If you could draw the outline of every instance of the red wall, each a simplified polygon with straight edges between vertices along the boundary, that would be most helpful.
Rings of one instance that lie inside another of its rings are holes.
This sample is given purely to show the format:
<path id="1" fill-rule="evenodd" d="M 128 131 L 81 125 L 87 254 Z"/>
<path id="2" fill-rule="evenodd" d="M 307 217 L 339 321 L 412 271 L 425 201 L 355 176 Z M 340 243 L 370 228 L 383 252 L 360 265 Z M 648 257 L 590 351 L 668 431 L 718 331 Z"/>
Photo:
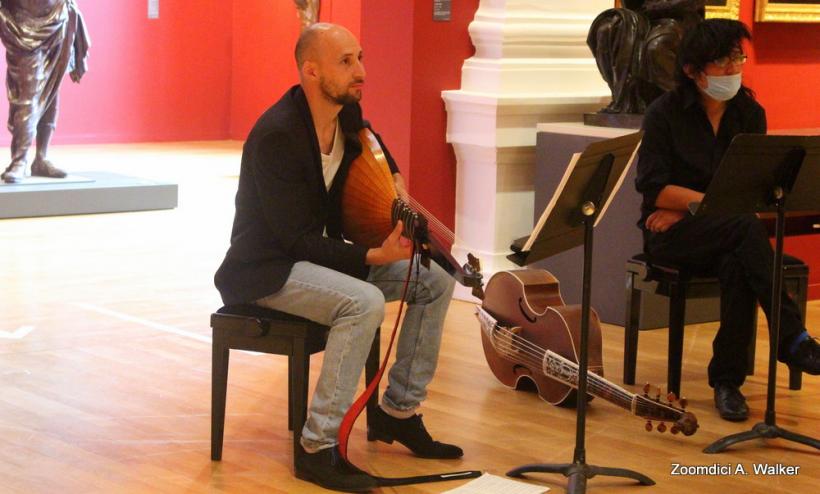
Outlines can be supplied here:
<path id="1" fill-rule="evenodd" d="M 361 33 L 368 75 L 363 105 L 367 116 L 382 136 L 399 163 L 410 185 L 410 193 L 451 229 L 454 225 L 456 162 L 452 147 L 445 142 L 446 114 L 440 91 L 460 88 L 461 65 L 474 51 L 467 29 L 478 7 L 478 0 L 452 1 L 452 19 L 448 22 L 433 22 L 432 17 L 432 2 L 407 2 L 400 0 L 363 0 Z"/>
<path id="2" fill-rule="evenodd" d="M 820 24 L 768 23 L 754 23 L 754 1 L 742 0 L 741 5 L 741 20 L 751 28 L 753 40 L 750 50 L 750 58 L 744 69 L 744 81 L 755 90 L 758 99 L 767 110 L 769 128 L 773 130 L 820 128 L 820 98 L 818 94 L 818 81 L 820 77 Z M 809 294 L 810 299 L 820 298 L 820 235 L 786 238 L 785 247 L 787 252 L 800 258 L 810 265 Z"/>
<path id="3" fill-rule="evenodd" d="M 232 30 L 233 53 L 230 70 L 231 78 L 230 123 L 228 136 L 232 139 L 244 140 L 257 118 L 290 87 L 298 82 L 298 74 L 295 64 L 293 50 L 300 31 L 300 22 L 292 0 L 235 0 L 233 5 Z M 360 27 L 360 0 L 323 0 L 319 20 L 342 24 L 358 36 Z"/>
<path id="4" fill-rule="evenodd" d="M 83 143 L 218 139 L 226 138 L 229 122 L 231 42 L 230 19 L 232 3 L 221 0 L 197 0 L 195 9 L 189 0 L 163 0 L 160 4 L 160 19 L 148 20 L 146 1 L 79 0 L 78 4 L 84 16 L 92 43 L 89 60 L 89 70 L 79 85 L 65 78 L 61 91 L 60 115 L 54 143 Z M 5 122 L 8 110 L 6 94 L 3 90 L 0 99 L 0 119 Z M 0 132 L 0 143 L 7 146 L 11 139 L 7 132 Z M 5 56 L 0 61 L 0 73 L 5 73 Z"/>
<path id="5" fill-rule="evenodd" d="M 760 101 L 767 110 L 770 129 L 820 128 L 820 99 L 817 95 L 820 76 L 820 24 L 774 23 L 754 23 L 754 6 L 752 0 L 744 0 L 741 4 L 741 20 L 751 28 L 753 38 L 749 61 L 744 68 L 746 83 L 755 90 Z"/>
<path id="6" fill-rule="evenodd" d="M 57 142 L 110 142 L 190 139 L 243 138 L 258 113 L 296 79 L 291 52 L 299 27 L 292 0 L 161 0 L 159 20 L 148 20 L 146 1 L 79 0 L 92 40 L 89 72 L 79 86 L 66 80 L 61 92 L 62 104 Z M 361 35 L 369 73 L 365 105 L 377 117 L 391 112 L 376 107 L 401 105 L 393 114 L 410 115 L 410 102 L 391 97 L 398 94 L 413 98 L 412 114 L 443 116 L 438 90 L 457 88 L 461 61 L 473 52 L 466 29 L 479 0 L 454 1 L 452 22 L 433 23 L 431 2 L 398 0 L 323 0 L 322 19 L 342 23 Z M 768 112 L 771 129 L 820 127 L 820 98 L 813 96 L 820 76 L 820 24 L 753 23 L 753 1 L 741 1 L 742 19 L 752 27 L 755 42 L 745 73 Z M 390 133 L 392 146 L 407 167 L 412 149 L 410 127 L 394 132 L 395 122 L 385 122 L 380 126 Z M 0 118 L 7 118 L 5 91 L 0 98 Z M 423 169 L 427 166 L 420 157 L 411 159 Z M 7 144 L 10 136 L 0 132 L 0 142 Z M 0 71 L 5 70 L 5 60 L 0 56 Z M 389 74 L 388 83 L 383 84 L 378 80 Z M 441 143 L 443 134 L 435 134 Z"/>
<path id="7" fill-rule="evenodd" d="M 298 82 L 298 76 L 293 57 L 293 48 L 299 34 L 300 24 L 292 1 L 288 0 L 245 0 L 234 3 L 232 23 L 232 56 L 230 72 L 231 76 L 230 138 L 243 140 L 260 114 L 278 99 L 287 88 Z"/>
<path id="8" fill-rule="evenodd" d="M 412 3 L 392 0 L 362 0 L 361 39 L 365 67 L 367 72 L 362 103 L 365 116 L 381 136 L 399 165 L 409 185 L 412 180 L 410 171 L 411 127 L 411 116 L 413 92 L 413 27 L 414 9 Z"/>

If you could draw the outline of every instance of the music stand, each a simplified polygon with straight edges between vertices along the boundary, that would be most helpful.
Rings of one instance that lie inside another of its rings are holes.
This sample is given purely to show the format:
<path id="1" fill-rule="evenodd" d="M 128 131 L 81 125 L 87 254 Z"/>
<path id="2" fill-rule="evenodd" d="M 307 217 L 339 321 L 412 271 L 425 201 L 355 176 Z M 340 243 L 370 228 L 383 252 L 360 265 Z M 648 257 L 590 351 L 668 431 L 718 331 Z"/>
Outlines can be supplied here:
<path id="1" fill-rule="evenodd" d="M 585 493 L 587 479 L 599 475 L 622 477 L 635 479 L 642 485 L 654 485 L 654 481 L 643 474 L 625 469 L 588 465 L 585 461 L 585 418 L 587 398 L 588 341 L 591 289 L 591 273 L 593 238 L 593 227 L 600 220 L 624 178 L 637 149 L 642 133 L 638 132 L 617 138 L 591 143 L 582 154 L 574 155 L 556 191 L 531 235 L 514 241 L 512 248 L 514 253 L 507 257 L 515 263 L 523 266 L 583 244 L 584 249 L 581 332 L 580 343 L 578 393 L 576 416 L 576 444 L 572 463 L 560 464 L 532 464 L 519 467 L 507 472 L 508 477 L 521 477 L 528 472 L 561 473 L 568 478 L 567 492 L 573 494 Z"/>
<path id="2" fill-rule="evenodd" d="M 719 453 L 735 443 L 757 438 L 781 438 L 820 449 L 820 441 L 779 427 L 775 420 L 775 396 L 777 357 L 781 320 L 781 293 L 783 286 L 783 243 L 786 211 L 810 211 L 820 208 L 820 148 L 820 136 L 784 136 L 740 134 L 733 139 L 707 190 L 704 198 L 695 211 L 695 215 L 716 214 L 740 214 L 758 212 L 776 211 L 774 269 L 772 287 L 772 320 L 770 327 L 770 347 L 765 420 L 755 425 L 751 430 L 722 438 L 705 448 L 704 453 Z"/>

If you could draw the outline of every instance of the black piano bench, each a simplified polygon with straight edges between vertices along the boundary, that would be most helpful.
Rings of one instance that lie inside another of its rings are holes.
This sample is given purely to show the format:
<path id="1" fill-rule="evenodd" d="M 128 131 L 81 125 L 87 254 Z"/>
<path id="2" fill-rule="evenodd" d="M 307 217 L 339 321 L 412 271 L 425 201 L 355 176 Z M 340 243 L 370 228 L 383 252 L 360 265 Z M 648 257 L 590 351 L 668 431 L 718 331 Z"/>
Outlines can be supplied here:
<path id="1" fill-rule="evenodd" d="M 329 328 L 300 317 L 254 305 L 235 305 L 223 307 L 211 315 L 211 326 L 213 330 L 212 359 L 211 460 L 221 461 L 224 432 L 229 355 L 231 349 L 242 350 L 288 356 L 288 428 L 293 431 L 293 461 L 302 451 L 300 444 L 301 431 L 306 419 L 310 356 L 324 350 Z M 376 374 L 379 367 L 379 331 L 377 330 L 366 364 L 365 374 L 368 383 Z M 377 391 L 367 403 L 367 420 L 370 421 L 378 401 Z"/>
<path id="2" fill-rule="evenodd" d="M 650 262 L 645 254 L 639 254 L 632 257 L 626 264 L 626 303 L 624 353 L 624 372 L 623 379 L 625 384 L 634 384 L 635 380 L 639 326 L 643 293 L 654 293 L 670 299 L 668 318 L 669 323 L 667 388 L 680 397 L 684 320 L 687 299 L 716 297 L 720 294 L 718 278 L 697 277 L 692 276 L 677 266 L 663 263 Z M 808 266 L 795 257 L 784 255 L 784 286 L 797 304 L 805 326 L 808 285 Z M 789 367 L 789 389 L 798 390 L 802 387 L 802 371 Z M 751 375 L 754 371 L 755 349 L 755 338 L 752 339 L 748 352 L 747 374 Z M 748 308 L 756 313 L 753 331 L 756 335 L 757 306 Z"/>

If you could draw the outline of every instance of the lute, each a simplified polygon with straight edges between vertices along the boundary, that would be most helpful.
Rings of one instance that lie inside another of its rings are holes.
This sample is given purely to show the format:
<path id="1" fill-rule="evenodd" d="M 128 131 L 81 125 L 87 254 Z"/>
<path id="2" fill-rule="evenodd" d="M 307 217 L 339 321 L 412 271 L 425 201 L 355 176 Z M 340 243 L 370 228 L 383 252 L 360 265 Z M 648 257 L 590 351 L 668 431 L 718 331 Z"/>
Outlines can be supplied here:
<path id="1" fill-rule="evenodd" d="M 351 164 L 345 180 L 341 198 L 343 234 L 345 238 L 356 244 L 372 247 L 379 247 L 400 219 L 403 224 L 403 234 L 415 243 L 423 265 L 429 267 L 430 260 L 436 262 L 461 284 L 472 289 L 472 293 L 479 298 L 483 298 L 483 285 L 480 263 L 472 254 L 468 254 L 468 262 L 462 265 L 453 257 L 450 251 L 456 235 L 431 213 L 419 202 L 411 197 L 402 198 L 398 196 L 384 151 L 375 135 L 366 127 L 359 131 L 358 137 L 362 146 L 362 153 Z"/>
<path id="2" fill-rule="evenodd" d="M 499 356 L 515 362 L 523 361 L 528 363 L 530 368 L 540 368 L 544 375 L 577 389 L 578 379 L 578 364 L 550 350 L 545 349 L 519 336 L 520 328 L 503 326 L 483 308 L 477 306 L 476 313 L 485 341 L 489 341 Z M 672 404 L 678 400 L 671 392 L 668 397 L 669 403 L 661 403 L 660 393 L 654 398 L 649 396 L 649 384 L 644 389 L 644 395 L 638 395 L 618 386 L 599 375 L 588 371 L 588 392 L 633 414 L 647 420 L 646 429 L 652 430 L 651 420 L 658 421 L 657 431 L 665 432 L 667 422 L 672 423 L 670 430 L 672 434 L 682 433 L 687 436 L 694 434 L 698 428 L 697 418 L 690 412 L 683 410 L 686 404 L 684 399 L 679 401 L 680 409 Z"/>

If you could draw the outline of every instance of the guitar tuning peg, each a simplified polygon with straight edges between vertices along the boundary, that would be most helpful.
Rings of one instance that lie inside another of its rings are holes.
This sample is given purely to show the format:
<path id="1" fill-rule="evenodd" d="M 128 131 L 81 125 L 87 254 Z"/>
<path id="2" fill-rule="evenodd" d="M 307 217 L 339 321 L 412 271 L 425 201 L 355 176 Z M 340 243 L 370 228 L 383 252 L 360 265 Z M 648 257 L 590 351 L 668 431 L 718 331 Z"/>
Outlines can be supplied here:
<path id="1" fill-rule="evenodd" d="M 653 428 L 652 424 L 650 420 L 647 420 L 646 425 L 645 423 L 645 428 L 647 432 L 651 432 Z"/>
<path id="2" fill-rule="evenodd" d="M 649 396 L 649 393 L 651 389 L 651 385 L 648 383 L 646 383 L 643 388 L 644 396 L 647 397 Z"/>
<path id="3" fill-rule="evenodd" d="M 667 395 L 667 399 L 669 403 L 674 403 L 676 400 L 677 402 L 677 397 L 675 393 L 670 391 Z"/>
<path id="4" fill-rule="evenodd" d="M 673 425 L 670 430 L 671 434 L 675 435 L 679 433 L 680 432 L 680 428 L 676 425 Z"/>
<path id="5" fill-rule="evenodd" d="M 681 398 L 679 401 L 679 405 L 681 409 L 686 408 L 686 407 L 688 404 L 688 400 L 685 398 Z"/>
<path id="6" fill-rule="evenodd" d="M 662 433 L 666 431 L 667 427 L 664 422 L 661 422 L 657 427 L 658 432 Z"/>
<path id="7" fill-rule="evenodd" d="M 658 386 L 656 390 L 655 397 L 655 401 L 658 402 L 660 401 L 660 397 L 662 393 L 660 386 Z"/>

